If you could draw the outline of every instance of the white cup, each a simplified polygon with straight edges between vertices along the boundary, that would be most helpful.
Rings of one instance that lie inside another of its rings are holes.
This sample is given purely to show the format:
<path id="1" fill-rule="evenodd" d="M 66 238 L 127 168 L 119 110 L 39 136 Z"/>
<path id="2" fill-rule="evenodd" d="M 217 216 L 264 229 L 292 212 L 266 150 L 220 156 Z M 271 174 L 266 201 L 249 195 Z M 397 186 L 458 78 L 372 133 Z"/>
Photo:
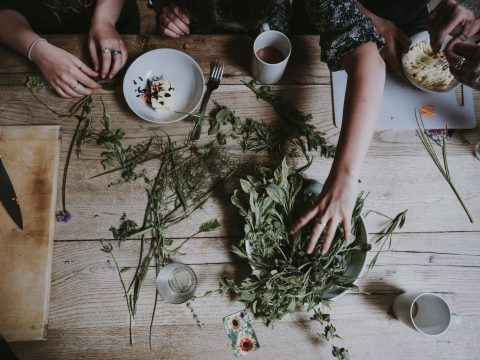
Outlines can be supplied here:
<path id="1" fill-rule="evenodd" d="M 291 45 L 290 41 L 286 35 L 278 31 L 273 30 L 269 30 L 268 25 L 264 24 L 262 27 L 262 33 L 258 35 L 254 42 L 253 47 L 252 65 L 251 66 L 253 77 L 259 82 L 263 84 L 273 84 L 279 82 L 285 71 L 291 52 Z M 257 56 L 257 51 L 268 46 L 272 46 L 278 50 L 283 54 L 284 58 L 281 62 L 275 64 L 265 62 Z"/>
<path id="2" fill-rule="evenodd" d="M 397 318 L 414 329 L 425 335 L 432 336 L 436 336 L 445 332 L 449 327 L 452 320 L 452 314 L 449 306 L 445 300 L 438 295 L 431 293 L 403 293 L 396 297 L 393 303 L 393 310 Z"/>

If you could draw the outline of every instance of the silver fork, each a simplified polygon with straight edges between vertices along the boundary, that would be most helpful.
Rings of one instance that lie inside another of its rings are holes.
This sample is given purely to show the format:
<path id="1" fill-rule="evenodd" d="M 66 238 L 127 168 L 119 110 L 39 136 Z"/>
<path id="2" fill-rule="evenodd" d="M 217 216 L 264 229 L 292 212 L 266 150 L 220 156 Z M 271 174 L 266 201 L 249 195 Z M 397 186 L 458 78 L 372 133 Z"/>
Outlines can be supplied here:
<path id="1" fill-rule="evenodd" d="M 207 89 L 203 99 L 200 107 L 199 114 L 203 115 L 205 113 L 206 109 L 211 93 L 219 87 L 223 74 L 224 68 L 224 64 L 216 60 L 212 65 L 209 79 L 207 83 Z M 198 141 L 202 130 L 202 121 L 196 123 L 191 133 L 190 138 L 191 141 Z"/>

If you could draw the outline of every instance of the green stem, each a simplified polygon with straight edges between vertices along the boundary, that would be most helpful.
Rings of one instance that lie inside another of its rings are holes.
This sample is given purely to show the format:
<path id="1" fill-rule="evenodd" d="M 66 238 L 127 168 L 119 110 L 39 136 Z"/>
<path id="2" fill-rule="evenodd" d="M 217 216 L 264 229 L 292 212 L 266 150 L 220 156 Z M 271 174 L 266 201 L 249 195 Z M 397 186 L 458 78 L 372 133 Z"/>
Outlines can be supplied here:
<path id="1" fill-rule="evenodd" d="M 66 159 L 63 173 L 62 186 L 62 202 L 63 212 L 67 212 L 66 207 L 66 186 L 68 170 L 72 152 L 73 148 L 81 123 L 83 119 L 84 118 L 80 117 L 77 120 L 77 125 L 76 127 L 70 143 Z"/>

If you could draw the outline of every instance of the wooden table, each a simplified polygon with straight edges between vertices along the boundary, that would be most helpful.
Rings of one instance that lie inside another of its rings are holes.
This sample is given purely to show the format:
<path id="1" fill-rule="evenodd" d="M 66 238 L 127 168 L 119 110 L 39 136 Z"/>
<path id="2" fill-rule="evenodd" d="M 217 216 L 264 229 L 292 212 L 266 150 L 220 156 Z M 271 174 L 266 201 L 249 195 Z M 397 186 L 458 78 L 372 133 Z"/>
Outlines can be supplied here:
<path id="1" fill-rule="evenodd" d="M 480 351 L 480 163 L 473 155 L 473 144 L 480 142 L 480 133 L 478 129 L 459 132 L 449 141 L 449 161 L 454 180 L 477 222 L 471 225 L 454 195 L 431 161 L 414 130 L 384 130 L 376 132 L 362 170 L 360 187 L 371 192 L 365 207 L 392 215 L 409 208 L 405 227 L 395 235 L 391 249 L 381 255 L 378 264 L 360 283 L 362 289 L 371 295 L 350 294 L 336 301 L 332 309 L 332 319 L 343 339 L 338 342 L 349 349 L 353 359 L 478 359 Z M 12 347 L 21 359 L 226 359 L 232 357 L 221 318 L 242 308 L 241 303 L 216 295 L 195 300 L 194 306 L 204 326 L 197 327 L 185 305 L 159 304 L 154 324 L 153 351 L 148 348 L 148 328 L 155 290 L 153 272 L 149 274 L 139 301 L 139 313 L 134 323 L 134 346 L 128 344 L 128 315 L 117 273 L 107 255 L 100 251 L 100 239 L 111 239 L 110 226 L 117 225 L 123 212 L 140 221 L 145 207 L 145 196 L 141 182 L 131 184 L 120 190 L 107 189 L 110 178 L 87 179 L 101 170 L 99 149 L 87 145 L 79 159 L 72 158 L 69 175 L 67 201 L 74 216 L 73 223 L 56 225 L 48 338 L 45 342 L 15 343 Z M 177 40 L 148 36 L 125 36 L 131 60 L 148 50 L 160 47 L 170 47 L 182 50 L 194 57 L 207 75 L 210 61 L 219 58 L 226 64 L 223 82 L 213 98 L 234 108 L 239 116 L 273 121 L 275 115 L 269 105 L 259 100 L 239 82 L 249 78 L 250 38 L 235 36 L 190 36 Z M 234 212 L 223 199 L 210 202 L 170 235 L 179 243 L 205 220 L 216 216 L 224 226 L 207 237 L 196 237 L 184 247 L 186 254 L 176 259 L 193 266 L 199 281 L 198 295 L 217 288 L 219 276 L 225 272 L 249 270 L 229 253 L 229 246 L 239 238 Z M 321 62 L 317 36 L 294 37 L 292 58 L 284 81 L 274 89 L 290 98 L 291 102 L 301 109 L 314 115 L 315 123 L 335 143 L 339 132 L 333 125 L 330 73 Z M 0 125 L 36 124 L 61 124 L 63 129 L 61 169 L 75 123 L 57 118 L 35 102 L 23 84 L 27 74 L 38 70 L 10 50 L 1 48 L 0 56 Z M 252 359 L 330 359 L 330 346 L 318 340 L 315 333 L 320 329 L 309 321 L 306 313 L 285 318 L 272 329 L 264 327 L 258 319 L 254 324 L 262 349 L 248 357 Z M 454 324 L 447 333 L 439 337 L 428 338 L 414 332 L 392 317 L 389 308 L 396 295 L 404 291 L 430 291 L 442 295 L 461 318 L 461 324 Z M 104 99 L 114 126 L 125 129 L 127 142 L 135 142 L 147 137 L 155 126 L 136 117 L 125 105 L 120 80 L 114 92 L 100 91 L 95 96 L 94 118 L 99 119 L 101 114 L 100 96 Z M 84 38 L 77 36 L 48 36 L 51 42 L 88 61 Z M 115 251 L 121 266 L 136 266 L 139 247 L 137 240 L 125 241 Z M 318 158 L 310 171 L 312 176 L 325 180 L 332 161 Z M 50 91 L 43 91 L 41 98 L 56 109 L 67 109 L 71 102 L 61 99 Z M 184 121 L 161 128 L 179 139 L 191 129 L 191 123 Z M 372 239 L 385 223 L 381 217 L 370 215 L 366 220 Z M 480 95 L 476 93 L 476 114 L 480 113 Z"/>

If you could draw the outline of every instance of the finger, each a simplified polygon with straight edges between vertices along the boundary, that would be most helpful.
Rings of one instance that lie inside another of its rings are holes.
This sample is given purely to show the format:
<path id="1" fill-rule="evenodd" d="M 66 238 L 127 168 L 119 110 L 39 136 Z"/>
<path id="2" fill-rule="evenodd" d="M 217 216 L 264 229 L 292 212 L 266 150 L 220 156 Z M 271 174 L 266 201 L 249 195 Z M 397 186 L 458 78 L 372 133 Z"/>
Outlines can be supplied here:
<path id="1" fill-rule="evenodd" d="M 314 250 L 317 243 L 325 228 L 325 224 L 316 223 L 312 229 L 312 231 L 309 240 L 307 244 L 306 249 L 307 254 L 311 254 Z M 323 223 L 326 220 L 322 220 Z"/>
<path id="2" fill-rule="evenodd" d="M 167 27 L 168 28 L 178 35 L 183 35 L 185 34 L 176 24 L 173 20 L 169 18 L 168 22 Z"/>
<path id="3" fill-rule="evenodd" d="M 462 57 L 464 57 L 468 59 L 472 59 L 480 57 L 480 45 L 475 44 L 465 43 L 462 43 L 464 42 L 456 44 L 453 48 L 453 52 L 458 55 Z"/>
<path id="4" fill-rule="evenodd" d="M 450 71 L 455 78 L 463 80 L 468 80 L 469 77 L 471 77 L 475 70 L 478 69 L 479 64 L 466 61 L 462 65 L 460 70 L 458 70 L 453 67 L 450 68 Z"/>
<path id="5" fill-rule="evenodd" d="M 350 218 L 346 218 L 342 221 L 342 225 L 344 230 L 344 235 L 345 239 L 347 242 L 350 241 L 351 237 L 351 220 Z"/>
<path id="6" fill-rule="evenodd" d="M 101 77 L 104 78 L 105 78 L 110 68 L 112 59 L 111 50 L 109 47 L 105 46 L 103 46 L 101 51 L 102 57 Z M 108 51 L 104 51 L 107 50 L 108 48 Z"/>
<path id="7" fill-rule="evenodd" d="M 173 14 L 167 14 L 167 16 L 172 23 L 182 32 L 182 36 L 184 34 L 188 34 L 189 32 L 189 28 L 177 15 Z"/>
<path id="8" fill-rule="evenodd" d="M 113 76 L 115 76 L 121 68 L 123 63 L 123 51 L 122 53 L 114 55 L 112 53 L 113 62 L 109 75 L 108 74 L 109 78 L 113 78 Z M 122 51 L 119 49 L 118 49 L 118 50 Z"/>
<path id="9" fill-rule="evenodd" d="M 121 67 L 125 66 L 126 63 L 128 58 L 128 52 L 126 47 L 123 41 L 122 41 L 120 45 L 120 48 L 122 52 L 122 63 Z"/>
<path id="10" fill-rule="evenodd" d="M 98 76 L 99 64 L 98 55 L 96 45 L 94 41 L 92 40 L 90 40 L 88 44 L 89 51 L 92 61 L 95 71 L 96 73 L 97 71 L 97 75 L 92 75 L 88 74 L 91 76 Z"/>
<path id="11" fill-rule="evenodd" d="M 404 78 L 404 74 L 401 67 L 400 62 L 398 58 L 397 54 L 393 54 L 391 53 L 386 55 L 387 59 L 387 61 L 390 67 L 398 77 L 403 78 Z"/>
<path id="12" fill-rule="evenodd" d="M 87 96 L 92 94 L 93 93 L 93 89 L 87 88 L 85 87 L 79 82 L 75 88 L 71 90 L 83 96 Z"/>
<path id="13" fill-rule="evenodd" d="M 173 7 L 173 11 L 176 16 L 187 25 L 191 24 L 190 23 L 190 19 L 189 16 L 182 11 L 178 6 L 174 6 L 176 7 Z"/>
<path id="14" fill-rule="evenodd" d="M 64 98 L 71 98 L 71 96 L 67 95 L 60 87 L 54 84 L 52 84 L 53 87 L 58 94 Z"/>
<path id="15" fill-rule="evenodd" d="M 403 53 L 407 53 L 408 52 L 411 45 L 411 41 L 409 37 L 404 33 L 402 31 L 398 31 L 397 34 L 396 41 L 397 39 L 398 43 L 400 46 Z"/>
<path id="16" fill-rule="evenodd" d="M 290 232 L 292 235 L 296 233 L 308 223 L 313 217 L 317 215 L 318 211 L 317 207 L 313 207 L 302 215 L 295 223 L 292 227 Z"/>
<path id="17" fill-rule="evenodd" d="M 83 72 L 79 69 L 74 72 L 74 74 L 75 78 L 82 84 L 86 87 L 92 89 L 97 89 L 101 87 L 102 86 L 89 77 Z"/>
<path id="18" fill-rule="evenodd" d="M 441 48 L 442 45 L 445 40 L 445 39 L 462 20 L 461 13 L 458 9 L 454 12 L 454 14 L 452 18 L 451 18 L 447 24 L 438 31 L 438 35 L 434 42 L 434 44 L 432 44 L 432 48 L 434 52 L 438 52 Z"/>
<path id="19" fill-rule="evenodd" d="M 72 89 L 72 87 L 77 87 L 80 85 L 73 85 L 66 82 L 62 83 L 64 84 L 60 84 L 61 87 L 64 92 L 71 97 L 75 97 L 75 98 L 83 96 L 81 94 Z M 75 82 L 73 79 L 72 82 Z"/>
<path id="20" fill-rule="evenodd" d="M 167 36 L 174 38 L 178 38 L 180 36 L 178 35 L 169 29 L 162 25 L 161 30 L 162 33 Z"/>
<path id="21" fill-rule="evenodd" d="M 321 252 L 323 255 L 327 253 L 330 247 L 338 227 L 339 223 L 338 219 L 336 218 L 332 218 L 329 222 L 326 228 L 324 235 L 324 239 L 322 245 Z"/>

